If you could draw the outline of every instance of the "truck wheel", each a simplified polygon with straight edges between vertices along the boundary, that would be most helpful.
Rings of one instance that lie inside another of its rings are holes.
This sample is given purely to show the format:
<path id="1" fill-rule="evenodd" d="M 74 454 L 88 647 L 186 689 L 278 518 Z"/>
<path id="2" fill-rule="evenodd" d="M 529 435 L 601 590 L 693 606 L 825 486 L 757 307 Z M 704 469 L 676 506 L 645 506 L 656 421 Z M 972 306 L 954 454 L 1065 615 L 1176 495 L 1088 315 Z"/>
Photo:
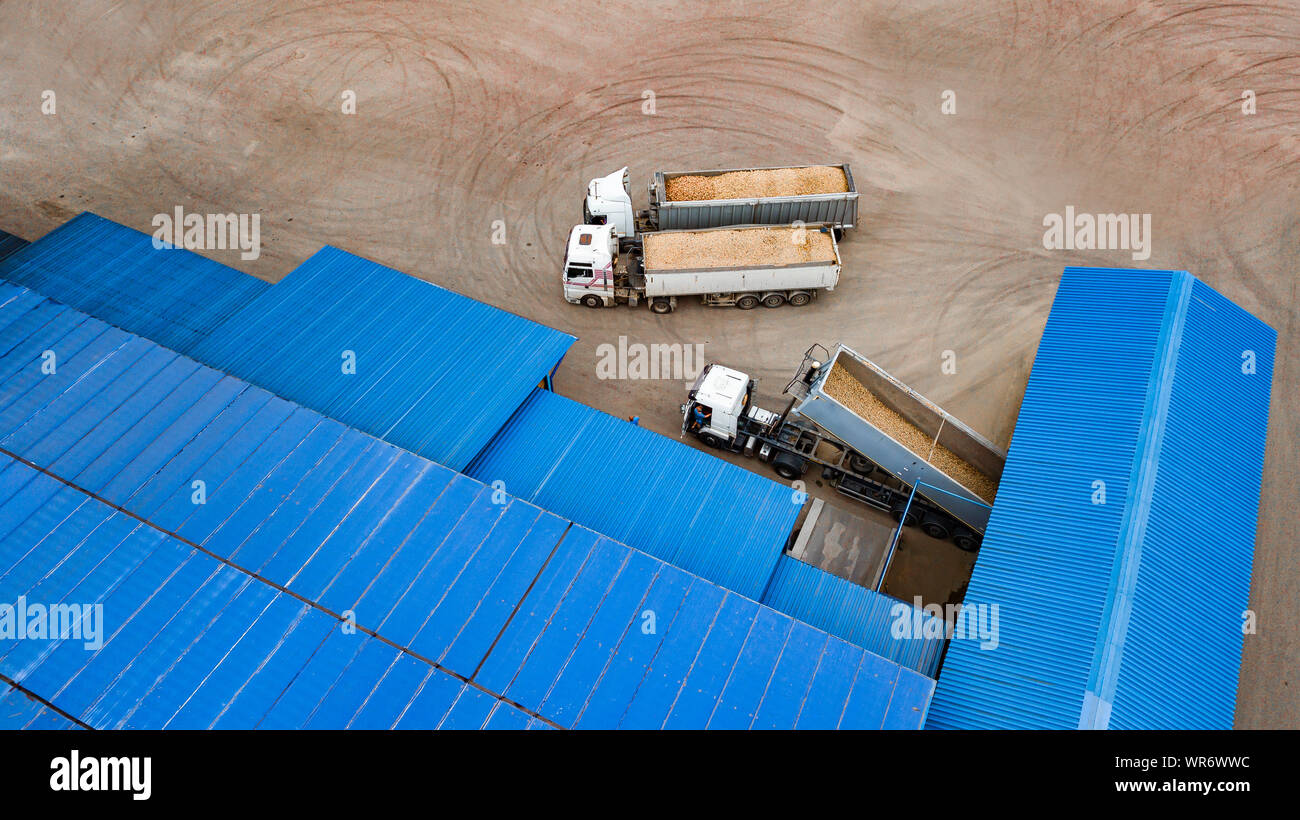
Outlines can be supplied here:
<path id="1" fill-rule="evenodd" d="M 792 294 L 791 294 L 788 301 L 791 306 L 799 307 L 807 305 L 811 300 L 811 295 L 806 292 L 797 292 Z"/>
<path id="2" fill-rule="evenodd" d="M 978 535 L 968 530 L 958 530 L 952 537 L 953 542 L 959 549 L 969 552 L 977 552 L 980 546 L 980 539 Z"/>
<path id="3" fill-rule="evenodd" d="M 707 446 L 713 448 L 718 448 L 722 446 L 722 440 L 718 437 L 710 433 L 701 433 L 698 437 L 701 442 Z"/>
<path id="4" fill-rule="evenodd" d="M 581 303 L 585 306 L 591 308 L 600 308 L 604 306 L 603 300 L 599 297 L 594 295 L 587 295 L 582 298 Z"/>
<path id="5" fill-rule="evenodd" d="M 662 315 L 672 312 L 672 305 L 668 299 L 660 298 L 655 298 L 650 303 L 650 310 L 654 313 Z"/>
<path id="6" fill-rule="evenodd" d="M 780 452 L 772 461 L 774 471 L 783 478 L 790 480 L 799 479 L 804 473 L 806 463 L 804 459 L 787 452 Z"/>
<path id="7" fill-rule="evenodd" d="M 757 307 L 759 303 L 759 298 L 756 296 L 749 293 L 738 298 L 736 302 L 736 307 L 743 310 L 749 310 Z"/>
<path id="8" fill-rule="evenodd" d="M 765 296 L 762 300 L 763 306 L 767 308 L 777 308 L 783 305 L 786 299 L 780 294 L 773 293 Z"/>
<path id="9" fill-rule="evenodd" d="M 852 451 L 849 456 L 848 463 L 849 468 L 855 472 L 865 475 L 869 474 L 873 471 L 874 467 L 873 463 L 868 459 L 860 454 Z"/>
<path id="10" fill-rule="evenodd" d="M 903 511 L 906 504 L 900 503 L 895 505 L 891 510 L 891 516 L 895 522 L 901 521 L 903 517 Z M 915 527 L 918 521 L 918 516 L 914 508 L 908 510 L 907 519 L 902 522 L 904 526 L 911 527 Z"/>
<path id="11" fill-rule="evenodd" d="M 927 514 L 922 518 L 921 527 L 922 531 L 927 535 L 938 540 L 946 540 L 949 536 L 950 530 L 945 521 L 938 517 L 931 514 Z"/>
<path id="12" fill-rule="evenodd" d="M 833 231 L 834 238 L 837 243 L 842 242 L 844 235 L 844 230 L 840 228 L 834 228 Z"/>

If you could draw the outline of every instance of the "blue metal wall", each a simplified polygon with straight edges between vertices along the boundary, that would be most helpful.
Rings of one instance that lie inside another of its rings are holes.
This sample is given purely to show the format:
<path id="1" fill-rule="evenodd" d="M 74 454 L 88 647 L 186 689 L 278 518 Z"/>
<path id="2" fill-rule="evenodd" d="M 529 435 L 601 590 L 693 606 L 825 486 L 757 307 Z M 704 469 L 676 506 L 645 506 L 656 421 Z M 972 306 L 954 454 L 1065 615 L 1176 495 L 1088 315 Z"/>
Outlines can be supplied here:
<path id="1" fill-rule="evenodd" d="M 0 276 L 262 387 L 288 399 L 459 471 L 483 448 L 525 398 L 557 365 L 575 338 L 334 248 L 324 248 L 274 287 L 186 250 L 153 248 L 151 236 L 86 213 L 0 262 Z M 344 373 L 344 352 L 355 355 L 355 373 Z"/>
<path id="2" fill-rule="evenodd" d="M 504 482 L 504 490 L 753 599 L 759 599 L 781 555 L 803 500 L 790 488 L 678 442 L 550 392 L 537 390 L 466 472 L 487 483 Z"/>
<path id="3" fill-rule="evenodd" d="M 787 555 L 782 555 L 761 600 L 764 604 L 931 678 L 935 677 L 945 642 L 944 622 L 888 595 L 870 590 Z M 893 631 L 901 616 L 907 618 L 908 632 L 896 635 Z"/>
<path id="4" fill-rule="evenodd" d="M 715 726 L 920 727 L 934 685 L 928 679 L 543 510 L 16 286 L 0 284 L 0 601 L 103 603 L 109 638 L 93 653 L 77 641 L 0 641 L 0 673 L 94 728 L 285 726 L 337 727 Z M 42 372 L 43 352 L 55 351 L 56 372 Z M 358 624 L 352 634 L 343 628 L 345 612 Z"/>
<path id="5" fill-rule="evenodd" d="M 30 244 L 21 238 L 0 230 L 0 261 Z"/>
<path id="6" fill-rule="evenodd" d="M 949 648 L 927 725 L 934 728 L 1231 727 L 1240 657 L 1242 612 L 1247 603 L 1275 341 L 1275 332 L 1185 272 L 1066 268 L 1033 367 L 989 527 L 965 598 L 966 604 L 1000 607 L 999 648 L 982 651 L 974 641 L 955 641 Z M 1257 373 L 1242 374 L 1243 352 L 1255 353 Z"/>

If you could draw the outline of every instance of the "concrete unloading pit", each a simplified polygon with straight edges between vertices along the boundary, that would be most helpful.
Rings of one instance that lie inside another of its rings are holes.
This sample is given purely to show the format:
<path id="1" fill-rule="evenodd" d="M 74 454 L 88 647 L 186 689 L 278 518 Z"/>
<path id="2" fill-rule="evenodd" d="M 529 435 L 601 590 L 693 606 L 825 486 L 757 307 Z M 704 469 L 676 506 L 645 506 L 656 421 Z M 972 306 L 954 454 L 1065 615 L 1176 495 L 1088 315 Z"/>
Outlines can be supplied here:
<path id="1" fill-rule="evenodd" d="M 932 420 L 910 419 L 892 402 L 888 401 L 884 385 L 876 384 L 876 390 L 869 389 L 863 381 L 876 382 L 871 371 L 859 367 L 859 377 L 849 372 L 854 363 L 847 356 L 839 356 L 827 376 L 823 391 L 904 445 L 912 452 L 991 504 L 996 496 L 997 482 L 989 473 L 995 468 L 1000 476 L 1000 465 L 985 465 L 983 470 L 972 462 L 982 456 L 982 451 L 970 447 L 958 428 L 945 424 L 935 425 Z M 930 420 L 926 430 L 919 426 Z M 971 454 L 964 457 L 958 451 Z"/>
<path id="2" fill-rule="evenodd" d="M 665 178 L 665 196 L 670 201 L 696 201 L 738 199 L 844 193 L 848 191 L 848 181 L 843 169 L 835 166 L 807 166 L 801 167 L 732 171 L 709 175 L 687 174 Z"/>
<path id="3" fill-rule="evenodd" d="M 832 236 L 814 228 L 778 226 L 712 229 L 695 231 L 673 231 L 650 233 L 644 236 L 645 268 L 653 270 L 675 270 L 795 265 L 821 262 L 831 264 L 838 261 Z"/>

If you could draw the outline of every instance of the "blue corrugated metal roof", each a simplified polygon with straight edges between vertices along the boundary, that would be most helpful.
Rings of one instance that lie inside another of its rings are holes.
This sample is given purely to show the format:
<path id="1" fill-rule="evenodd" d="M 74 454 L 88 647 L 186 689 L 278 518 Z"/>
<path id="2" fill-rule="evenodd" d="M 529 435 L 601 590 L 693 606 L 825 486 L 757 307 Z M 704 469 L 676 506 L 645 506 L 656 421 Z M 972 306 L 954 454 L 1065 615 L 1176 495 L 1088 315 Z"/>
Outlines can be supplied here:
<path id="1" fill-rule="evenodd" d="M 1250 578 L 1276 333 L 1185 272 L 1066 268 L 1033 367 L 989 527 L 966 596 L 966 603 L 1000 606 L 1000 646 L 984 652 L 973 640 L 951 643 L 928 720 L 929 727 L 1120 727 L 1230 728 L 1232 720 Z M 1246 356 L 1253 356 L 1255 373 L 1242 372 Z"/>
<path id="2" fill-rule="evenodd" d="M 77 641 L 0 640 L 0 673 L 92 727 L 309 726 L 502 727 L 650 725 L 657 714 L 671 725 L 920 726 L 933 686 L 926 678 L 480 483 L 20 288 L 0 284 L 0 601 L 104 603 L 109 639 L 94 653 Z M 40 370 L 46 349 L 58 353 L 55 373 Z M 348 612 L 360 628 L 350 634 L 341 627 Z"/>
<path id="3" fill-rule="evenodd" d="M 152 237 L 87 212 L 0 263 L 0 276 L 276 393 L 281 396 L 459 471 L 482 449 L 529 394 L 559 363 L 574 337 L 328 246 L 273 286 L 182 249 L 154 249 Z M 355 372 L 344 372 L 344 356 L 352 355 Z"/>
<path id="4" fill-rule="evenodd" d="M 327 246 L 222 326 L 192 352 L 196 358 L 345 423 L 457 470 L 462 469 L 488 442 L 540 382 L 555 368 L 575 338 L 334 248 Z M 342 358 L 345 351 L 355 355 L 355 374 L 343 373 Z"/>
<path id="5" fill-rule="evenodd" d="M 817 627 L 908 668 L 934 678 L 943 650 L 946 634 L 942 620 L 920 610 L 913 605 L 863 587 L 787 555 L 782 555 L 762 598 L 762 602 L 801 621 Z M 900 618 L 907 619 L 906 629 L 894 632 Z"/>
<path id="6" fill-rule="evenodd" d="M 29 244 L 26 240 L 3 231 L 0 231 L 0 261 L 11 255 Z"/>
<path id="7" fill-rule="evenodd" d="M 0 277 L 29 288 L 131 332 L 139 334 L 175 350 L 186 352 L 230 315 L 269 287 L 268 283 L 191 252 L 173 248 L 154 248 L 152 237 L 86 211 L 0 262 Z"/>
<path id="8" fill-rule="evenodd" d="M 6 683 L 0 682 L 0 730 L 21 729 L 31 729 L 54 730 L 79 728 L 77 725 L 22 691 Z"/>
<path id="9" fill-rule="evenodd" d="M 591 534 L 564 540 L 474 680 L 562 725 L 580 728 L 920 728 L 934 681 L 617 542 Z"/>
<path id="10" fill-rule="evenodd" d="M 749 597 L 759 598 L 781 554 L 800 509 L 803 498 L 789 487 L 750 472 L 661 435 L 547 391 L 536 391 L 466 472 L 487 483 L 504 482 L 505 491 L 538 504 L 576 522 Z"/>

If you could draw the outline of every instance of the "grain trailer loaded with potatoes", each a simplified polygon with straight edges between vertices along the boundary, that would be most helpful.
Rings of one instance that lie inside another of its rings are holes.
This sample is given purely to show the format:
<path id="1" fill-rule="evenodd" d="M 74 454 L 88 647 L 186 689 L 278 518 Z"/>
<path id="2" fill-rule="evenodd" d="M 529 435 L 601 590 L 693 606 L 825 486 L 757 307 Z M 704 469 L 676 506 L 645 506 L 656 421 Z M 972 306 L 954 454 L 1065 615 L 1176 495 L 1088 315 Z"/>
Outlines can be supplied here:
<path id="1" fill-rule="evenodd" d="M 779 225 L 831 225 L 837 238 L 856 225 L 859 196 L 848 164 L 667 172 L 655 172 L 649 185 L 647 210 L 635 211 L 630 197 L 628 168 L 589 182 L 583 206 L 584 224 L 611 224 L 625 241 L 643 232 L 756 224 Z"/>
<path id="2" fill-rule="evenodd" d="M 786 304 L 800 306 L 808 304 L 821 290 L 832 290 L 838 282 L 841 264 L 837 243 L 829 225 L 813 227 L 760 225 L 646 233 L 629 242 L 621 242 L 614 224 L 575 226 L 569 237 L 562 276 L 563 294 L 570 303 L 598 307 L 645 302 L 654 313 L 671 313 L 679 296 L 699 296 L 706 305 L 751 309 L 760 305 L 773 308 Z"/>
<path id="3" fill-rule="evenodd" d="M 776 413 L 754 406 L 752 396 L 757 383 L 746 374 L 713 363 L 706 366 L 681 406 L 684 433 L 692 433 L 708 446 L 759 457 L 787 480 L 799 479 L 813 467 L 841 493 L 889 513 L 909 527 L 919 525 L 928 536 L 952 540 L 960 549 L 972 551 L 979 547 L 1005 461 L 1005 453 L 958 420 L 842 343 L 831 356 L 821 344 L 811 347 L 785 392 L 791 397 L 784 412 Z M 908 503 L 914 484 L 918 488 L 909 508 Z"/>

